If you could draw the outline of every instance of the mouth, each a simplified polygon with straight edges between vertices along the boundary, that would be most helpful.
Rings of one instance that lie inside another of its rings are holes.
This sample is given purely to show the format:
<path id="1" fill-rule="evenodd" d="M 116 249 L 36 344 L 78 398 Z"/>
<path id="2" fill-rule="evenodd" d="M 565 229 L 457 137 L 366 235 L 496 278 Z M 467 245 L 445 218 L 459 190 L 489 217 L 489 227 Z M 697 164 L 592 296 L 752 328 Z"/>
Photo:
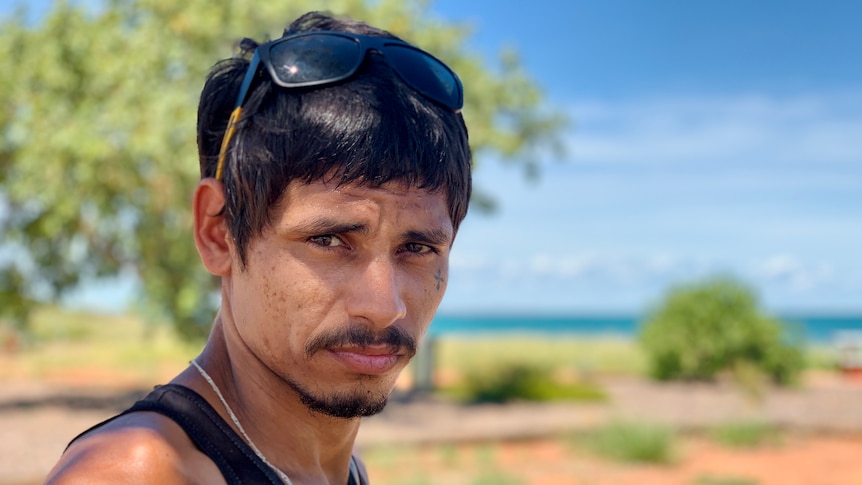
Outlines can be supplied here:
<path id="1" fill-rule="evenodd" d="M 328 349 L 332 356 L 350 371 L 355 373 L 367 375 L 379 375 L 384 374 L 392 370 L 406 355 L 398 349 L 388 346 L 365 346 L 363 347 L 340 347 Z"/>

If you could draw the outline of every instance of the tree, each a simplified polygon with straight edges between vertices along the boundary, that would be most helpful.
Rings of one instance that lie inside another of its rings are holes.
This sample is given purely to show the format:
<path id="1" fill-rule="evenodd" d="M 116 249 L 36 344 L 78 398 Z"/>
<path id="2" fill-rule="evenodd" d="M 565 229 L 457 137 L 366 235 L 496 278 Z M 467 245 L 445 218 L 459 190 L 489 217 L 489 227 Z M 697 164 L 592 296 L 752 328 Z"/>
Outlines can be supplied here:
<path id="1" fill-rule="evenodd" d="M 464 114 L 471 131 L 471 141 L 477 160 L 492 153 L 532 171 L 539 152 L 555 147 L 563 118 L 545 107 L 540 92 L 512 53 L 503 53 L 499 66 L 491 67 L 480 56 L 462 50 L 469 28 L 435 20 L 422 0 L 361 0 L 242 2 L 223 0 L 109 0 L 92 9 L 59 0 L 39 23 L 27 25 L 23 11 L 0 23 L 0 307 L 0 317 L 24 327 L 34 304 L 55 300 L 86 279 L 132 271 L 141 283 L 146 308 L 173 321 L 182 336 L 205 335 L 213 315 L 215 282 L 200 266 L 191 236 L 190 195 L 198 179 L 194 131 L 197 99 L 207 71 L 215 61 L 231 54 L 232 43 L 244 36 L 260 39 L 279 35 L 286 22 L 309 10 L 326 10 L 368 21 L 427 48 L 450 64 L 461 76 L 467 89 Z"/>
<path id="2" fill-rule="evenodd" d="M 640 340 L 647 352 L 653 376 L 661 380 L 714 380 L 721 372 L 730 372 L 743 381 L 750 380 L 752 373 L 769 377 L 778 384 L 791 384 L 802 369 L 804 362 L 801 345 L 788 330 L 788 326 L 764 314 L 759 308 L 754 292 L 741 282 L 727 277 L 715 277 L 671 289 L 658 307 L 641 328 Z"/>

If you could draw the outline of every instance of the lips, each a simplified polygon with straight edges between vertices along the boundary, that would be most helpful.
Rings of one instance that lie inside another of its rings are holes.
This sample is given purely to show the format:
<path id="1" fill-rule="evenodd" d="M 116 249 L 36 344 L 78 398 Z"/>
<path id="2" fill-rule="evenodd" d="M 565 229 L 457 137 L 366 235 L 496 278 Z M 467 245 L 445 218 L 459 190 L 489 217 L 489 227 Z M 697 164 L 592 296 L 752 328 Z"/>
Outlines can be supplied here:
<path id="1" fill-rule="evenodd" d="M 360 374 L 371 375 L 380 375 L 391 371 L 399 362 L 403 356 L 398 350 L 390 347 L 382 346 L 380 347 L 345 347 L 329 349 L 329 351 L 334 357 L 338 361 L 350 371 Z"/>

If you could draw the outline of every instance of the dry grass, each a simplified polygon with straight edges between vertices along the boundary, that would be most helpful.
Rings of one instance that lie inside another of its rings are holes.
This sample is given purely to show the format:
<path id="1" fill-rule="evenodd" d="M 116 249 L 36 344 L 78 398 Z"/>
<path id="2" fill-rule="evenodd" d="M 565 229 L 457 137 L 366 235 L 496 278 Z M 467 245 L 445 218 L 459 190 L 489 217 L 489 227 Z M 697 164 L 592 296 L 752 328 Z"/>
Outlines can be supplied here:
<path id="1" fill-rule="evenodd" d="M 52 308 L 46 308 L 37 312 L 33 321 L 30 335 L 24 338 L 19 349 L 12 353 L 0 353 L 0 379 L 75 381 L 77 375 L 86 375 L 92 381 L 102 381 L 98 376 L 104 376 L 106 382 L 93 382 L 99 384 L 148 384 L 162 380 L 182 369 L 200 351 L 200 344 L 192 344 L 179 340 L 167 325 L 147 325 L 139 318 L 123 315 L 105 315 L 63 311 Z"/>

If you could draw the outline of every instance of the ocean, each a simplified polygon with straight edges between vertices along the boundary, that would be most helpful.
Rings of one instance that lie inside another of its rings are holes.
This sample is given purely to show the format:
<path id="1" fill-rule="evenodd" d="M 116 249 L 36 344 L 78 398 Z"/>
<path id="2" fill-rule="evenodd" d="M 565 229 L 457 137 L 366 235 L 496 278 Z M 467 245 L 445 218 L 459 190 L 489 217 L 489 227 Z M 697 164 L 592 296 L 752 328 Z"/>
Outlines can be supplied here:
<path id="1" fill-rule="evenodd" d="M 476 315 L 438 315 L 434 320 L 428 333 L 433 336 L 499 334 L 504 333 L 525 333 L 559 335 L 563 334 L 588 337 L 605 336 L 635 337 L 643 321 L 642 317 L 632 316 L 586 315 L 576 316 L 524 316 Z M 862 332 L 862 314 L 856 315 L 789 315 L 776 317 L 794 331 L 799 331 L 805 340 L 812 343 L 832 343 L 845 332 Z"/>

